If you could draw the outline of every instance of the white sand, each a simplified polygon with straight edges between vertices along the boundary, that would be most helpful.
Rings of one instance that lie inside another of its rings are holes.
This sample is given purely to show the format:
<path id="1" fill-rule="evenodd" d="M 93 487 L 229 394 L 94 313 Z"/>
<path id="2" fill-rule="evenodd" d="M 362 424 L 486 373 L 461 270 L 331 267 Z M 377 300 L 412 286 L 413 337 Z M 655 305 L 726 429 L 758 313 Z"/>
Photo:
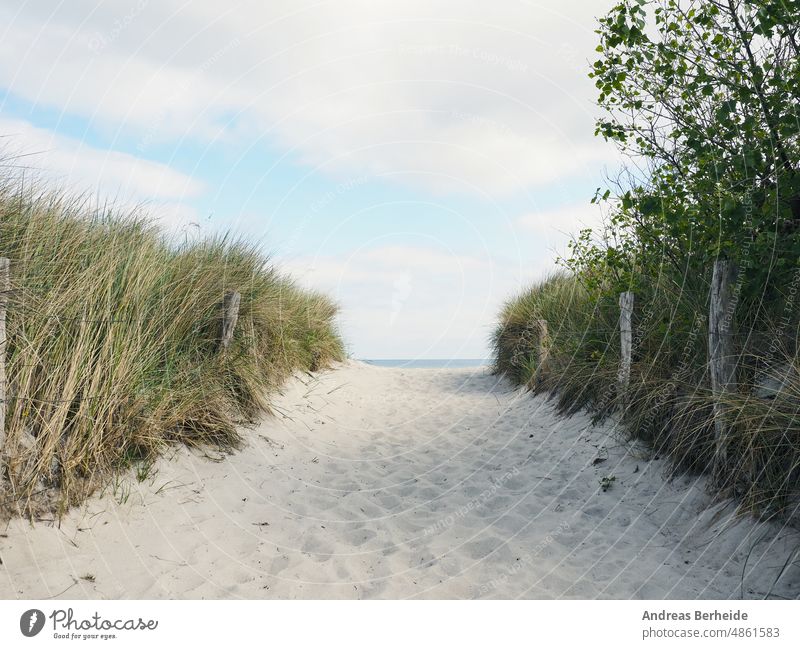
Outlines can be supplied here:
<path id="1" fill-rule="evenodd" d="M 800 534 L 748 519 L 735 519 L 731 506 L 711 506 L 701 483 L 692 479 L 662 480 L 665 464 L 616 440 L 611 426 L 592 428 L 586 416 L 559 418 L 542 398 L 535 398 L 480 370 L 381 369 L 353 362 L 335 371 L 292 381 L 276 405 L 287 417 L 270 417 L 254 431 L 246 431 L 247 449 L 214 462 L 183 449 L 158 464 L 154 475 L 139 484 L 134 477 L 69 514 L 60 525 L 14 521 L 0 531 L 0 598 L 133 598 L 719 598 L 762 597 L 768 592 L 793 599 L 800 591 L 798 571 L 785 573 L 773 588 L 779 569 L 800 543 Z M 603 493 L 598 481 L 605 475 L 617 476 L 612 488 Z"/>

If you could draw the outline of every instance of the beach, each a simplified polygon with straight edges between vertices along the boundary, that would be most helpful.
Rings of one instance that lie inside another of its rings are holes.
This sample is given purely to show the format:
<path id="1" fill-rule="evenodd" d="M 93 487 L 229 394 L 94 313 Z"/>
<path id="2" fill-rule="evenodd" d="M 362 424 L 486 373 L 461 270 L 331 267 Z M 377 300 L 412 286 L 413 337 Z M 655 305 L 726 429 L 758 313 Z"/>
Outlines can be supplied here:
<path id="1" fill-rule="evenodd" d="M 349 360 L 330 371 L 297 374 L 274 400 L 273 412 L 254 427 L 241 429 L 245 445 L 233 454 L 175 447 L 144 474 L 129 474 L 59 519 L 30 522 L 18 519 L 0 524 L 0 598 L 248 598 L 391 598 L 565 598 L 728 599 L 796 596 L 800 582 L 796 567 L 781 571 L 800 545 L 798 531 L 736 514 L 734 504 L 712 500 L 701 476 L 667 478 L 668 464 L 643 446 L 626 441 L 612 420 L 593 427 L 589 415 L 559 416 L 544 395 L 534 397 L 483 367 L 447 369 L 383 368 Z"/>

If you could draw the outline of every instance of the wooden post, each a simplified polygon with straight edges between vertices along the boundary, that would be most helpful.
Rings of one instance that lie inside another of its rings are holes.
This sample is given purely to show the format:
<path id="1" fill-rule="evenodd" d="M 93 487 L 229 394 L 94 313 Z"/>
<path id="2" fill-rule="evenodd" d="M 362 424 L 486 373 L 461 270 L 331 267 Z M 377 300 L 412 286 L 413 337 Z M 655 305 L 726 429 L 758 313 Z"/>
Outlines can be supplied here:
<path id="1" fill-rule="evenodd" d="M 534 378 L 534 386 L 540 385 L 544 378 L 547 364 L 549 351 L 548 324 L 546 320 L 542 319 L 536 320 L 539 335 L 538 338 L 537 350 L 536 367 Z"/>
<path id="2" fill-rule="evenodd" d="M 233 338 L 233 333 L 238 320 L 241 297 L 240 293 L 235 291 L 228 291 L 224 296 L 222 308 L 222 318 L 219 338 L 221 351 L 226 352 Z"/>
<path id="3" fill-rule="evenodd" d="M 729 443 L 729 424 L 724 396 L 736 390 L 736 363 L 733 337 L 731 332 L 733 295 L 736 273 L 736 266 L 728 260 L 718 259 L 714 264 L 711 284 L 709 316 L 709 357 L 715 431 L 715 446 L 713 470 L 714 480 L 719 484 L 726 482 L 725 475 L 728 461 L 727 454 Z"/>
<path id="4" fill-rule="evenodd" d="M 634 305 L 634 293 L 630 291 L 620 293 L 619 300 L 620 314 L 619 319 L 621 351 L 620 366 L 618 372 L 618 388 L 623 404 L 627 405 L 628 391 L 630 380 L 632 361 L 632 317 Z"/>
<path id="5" fill-rule="evenodd" d="M 0 457 L 2 456 L 2 452 L 5 440 L 5 428 L 7 392 L 5 364 L 6 356 L 6 338 L 7 334 L 6 319 L 8 296 L 10 289 L 10 261 L 6 258 L 0 258 Z"/>

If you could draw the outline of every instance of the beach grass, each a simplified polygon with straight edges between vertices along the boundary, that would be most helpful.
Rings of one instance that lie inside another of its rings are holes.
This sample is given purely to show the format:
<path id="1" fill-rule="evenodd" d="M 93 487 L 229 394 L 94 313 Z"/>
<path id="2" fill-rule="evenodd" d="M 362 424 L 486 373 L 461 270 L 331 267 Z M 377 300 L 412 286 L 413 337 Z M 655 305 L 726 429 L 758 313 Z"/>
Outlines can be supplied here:
<path id="1" fill-rule="evenodd" d="M 28 511 L 45 505 L 62 509 L 86 496 L 116 473 L 150 460 L 171 444 L 212 445 L 231 450 L 239 442 L 237 427 L 270 410 L 269 396 L 294 371 L 319 369 L 343 357 L 343 346 L 333 323 L 338 307 L 323 294 L 302 289 L 273 266 L 258 246 L 226 234 L 182 242 L 169 239 L 142 214 L 120 214 L 109 208 L 95 209 L 90 198 L 73 196 L 10 180 L 0 184 L 0 256 L 11 259 L 11 291 L 8 305 L 7 408 L 1 501 L 13 511 Z M 230 290 L 241 294 L 240 313 L 230 347 L 223 353 L 218 342 L 223 297 Z"/>
<path id="2" fill-rule="evenodd" d="M 622 395 L 617 379 L 621 356 L 618 304 L 609 291 L 588 289 L 576 276 L 563 272 L 534 285 L 505 303 L 492 339 L 495 371 L 507 375 L 513 382 L 550 395 L 563 413 L 587 408 L 599 421 L 613 413 L 626 436 L 646 442 L 652 450 L 652 456 L 670 458 L 674 471 L 698 474 L 712 471 L 715 444 L 714 403 L 708 371 L 708 295 L 710 276 L 687 276 L 680 285 L 665 278 L 643 278 L 636 297 L 633 325 L 633 359 L 629 389 Z M 737 356 L 737 389 L 716 399 L 724 408 L 730 427 L 730 447 L 722 479 L 709 484 L 718 496 L 735 496 L 745 510 L 767 516 L 792 517 L 796 515 L 800 472 L 800 373 L 794 353 L 796 331 L 781 329 L 776 319 L 762 315 L 758 317 L 739 316 L 736 336 Z M 767 367 L 783 368 L 779 388 L 766 397 L 758 395 L 759 373 Z M 546 371 L 537 373 L 539 334 L 536 322 L 541 318 L 548 322 Z"/>

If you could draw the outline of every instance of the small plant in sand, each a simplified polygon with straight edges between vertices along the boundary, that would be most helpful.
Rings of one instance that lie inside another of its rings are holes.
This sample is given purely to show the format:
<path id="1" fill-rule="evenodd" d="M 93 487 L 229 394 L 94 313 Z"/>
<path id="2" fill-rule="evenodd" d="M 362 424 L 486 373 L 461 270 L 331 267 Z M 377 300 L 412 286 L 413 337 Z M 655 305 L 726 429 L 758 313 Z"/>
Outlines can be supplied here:
<path id="1" fill-rule="evenodd" d="M 616 476 L 612 475 L 602 477 L 599 481 L 600 486 L 603 492 L 607 492 L 613 485 L 616 481 Z"/>

